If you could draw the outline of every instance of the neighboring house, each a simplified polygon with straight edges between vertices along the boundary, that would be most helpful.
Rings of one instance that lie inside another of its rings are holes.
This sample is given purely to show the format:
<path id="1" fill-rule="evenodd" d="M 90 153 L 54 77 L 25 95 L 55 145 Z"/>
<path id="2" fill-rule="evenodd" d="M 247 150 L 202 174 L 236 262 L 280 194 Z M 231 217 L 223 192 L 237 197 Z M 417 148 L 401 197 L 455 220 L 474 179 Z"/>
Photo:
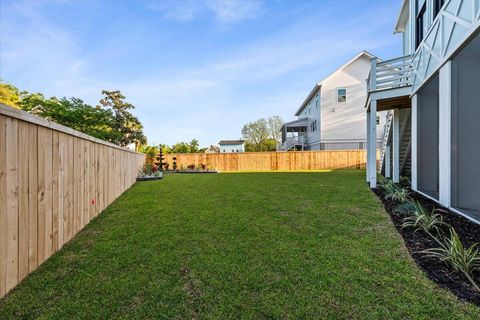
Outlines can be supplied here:
<path id="1" fill-rule="evenodd" d="M 365 114 L 364 109 L 367 94 L 366 82 L 370 69 L 370 60 L 375 57 L 367 52 L 363 51 L 355 57 L 323 80 L 317 83 L 295 113 L 297 120 L 286 122 L 282 128 L 282 143 L 279 149 L 286 150 L 315 150 L 366 149 L 366 144 Z M 381 143 L 383 123 L 379 123 L 378 139 Z"/>
<path id="2" fill-rule="evenodd" d="M 206 151 L 205 149 L 205 153 L 220 153 L 220 147 L 217 145 L 210 145 L 210 146 Z"/>
<path id="3" fill-rule="evenodd" d="M 412 189 L 473 221 L 480 223 L 480 19 L 480 6 L 478 0 L 404 0 L 394 32 L 403 34 L 403 57 L 381 62 L 372 58 L 367 106 L 367 121 L 369 129 L 367 180 L 372 188 L 376 188 L 376 168 L 374 147 L 371 143 L 378 135 L 375 119 L 378 111 L 388 110 L 388 120 L 382 145 L 380 170 L 397 183 L 401 175 L 411 175 Z"/>
<path id="4" fill-rule="evenodd" d="M 245 152 L 245 140 L 220 140 L 219 143 L 220 153 L 232 153 Z"/>

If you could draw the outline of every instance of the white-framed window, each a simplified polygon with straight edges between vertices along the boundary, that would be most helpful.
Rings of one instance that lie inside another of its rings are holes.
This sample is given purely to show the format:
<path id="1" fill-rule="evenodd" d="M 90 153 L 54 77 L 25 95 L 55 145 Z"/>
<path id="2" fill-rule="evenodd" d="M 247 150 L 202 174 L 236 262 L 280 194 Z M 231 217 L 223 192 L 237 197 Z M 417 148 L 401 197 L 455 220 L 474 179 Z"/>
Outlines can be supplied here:
<path id="1" fill-rule="evenodd" d="M 317 120 L 314 120 L 314 121 L 310 123 L 310 128 L 311 132 L 313 132 L 317 131 Z"/>
<path id="2" fill-rule="evenodd" d="M 316 94 L 315 107 L 318 108 L 319 100 L 319 94 Z"/>
<path id="3" fill-rule="evenodd" d="M 336 102 L 339 103 L 343 103 L 347 102 L 347 89 L 345 88 L 337 88 Z"/>
<path id="4" fill-rule="evenodd" d="M 376 125 L 380 125 L 380 116 L 377 115 L 376 118 Z"/>

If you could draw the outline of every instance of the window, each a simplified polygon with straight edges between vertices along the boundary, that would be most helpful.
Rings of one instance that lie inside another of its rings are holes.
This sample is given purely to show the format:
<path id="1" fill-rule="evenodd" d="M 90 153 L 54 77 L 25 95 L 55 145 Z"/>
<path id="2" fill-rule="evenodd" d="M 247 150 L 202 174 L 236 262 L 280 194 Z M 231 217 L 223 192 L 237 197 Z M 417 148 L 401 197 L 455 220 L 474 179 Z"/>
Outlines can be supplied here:
<path id="1" fill-rule="evenodd" d="M 311 114 L 311 108 L 309 106 L 308 113 Z"/>
<path id="2" fill-rule="evenodd" d="M 313 132 L 317 131 L 317 120 L 316 120 L 310 123 L 310 131 Z"/>
<path id="3" fill-rule="evenodd" d="M 346 88 L 337 88 L 337 103 L 343 103 L 347 101 L 347 92 Z"/>
<path id="4" fill-rule="evenodd" d="M 379 125 L 380 123 L 380 116 L 377 115 L 376 118 L 376 125 Z"/>
<path id="5" fill-rule="evenodd" d="M 416 48 L 419 48 L 418 47 L 422 41 L 425 35 L 425 30 L 427 25 L 426 16 L 426 1 L 424 0 L 417 0 L 416 3 L 416 35 L 415 40 Z"/>
<path id="6" fill-rule="evenodd" d="M 316 95 L 315 107 L 318 108 L 319 100 L 319 94 Z"/>

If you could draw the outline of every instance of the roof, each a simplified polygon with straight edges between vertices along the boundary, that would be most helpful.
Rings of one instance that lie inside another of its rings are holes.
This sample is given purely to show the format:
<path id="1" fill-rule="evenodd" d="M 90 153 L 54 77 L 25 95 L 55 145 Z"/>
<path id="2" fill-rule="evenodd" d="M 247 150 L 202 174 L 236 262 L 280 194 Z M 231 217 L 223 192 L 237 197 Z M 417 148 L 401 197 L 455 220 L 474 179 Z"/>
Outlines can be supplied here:
<path id="1" fill-rule="evenodd" d="M 244 144 L 245 140 L 220 140 L 218 144 L 221 145 L 237 145 Z"/>
<path id="2" fill-rule="evenodd" d="M 394 33 L 398 33 L 406 31 L 405 30 L 406 25 L 408 21 L 409 11 L 409 1 L 407 0 L 403 0 L 401 9 L 395 26 Z"/>
<path id="3" fill-rule="evenodd" d="M 282 131 L 284 127 L 300 127 L 307 126 L 308 124 L 308 118 L 303 118 L 299 119 L 284 123 L 282 126 L 282 129 L 279 131 Z"/>
<path id="4" fill-rule="evenodd" d="M 298 116 L 303 110 L 309 102 L 317 93 L 321 87 L 323 83 L 327 81 L 327 79 L 340 70 L 344 69 L 346 67 L 358 59 L 363 56 L 366 56 L 371 59 L 375 58 L 375 56 L 369 52 L 364 50 L 361 52 L 352 59 L 330 74 L 322 80 L 316 84 L 304 101 L 302 103 L 298 109 L 295 114 L 295 116 Z"/>

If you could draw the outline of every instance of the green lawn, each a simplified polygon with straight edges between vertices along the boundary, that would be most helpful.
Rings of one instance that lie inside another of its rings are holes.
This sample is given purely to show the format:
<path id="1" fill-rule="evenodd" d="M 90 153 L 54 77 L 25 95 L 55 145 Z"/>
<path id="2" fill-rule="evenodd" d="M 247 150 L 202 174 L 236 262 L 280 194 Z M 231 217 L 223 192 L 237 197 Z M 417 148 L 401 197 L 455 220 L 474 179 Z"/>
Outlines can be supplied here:
<path id="1" fill-rule="evenodd" d="M 34 318 L 57 319 L 98 318 L 144 319 L 148 318 L 173 319 L 480 319 L 480 308 L 460 301 L 430 281 L 415 265 L 379 202 L 366 186 L 363 171 L 336 171 L 319 173 L 249 173 L 206 175 L 167 175 L 163 181 L 138 183 L 125 193 L 69 243 L 0 302 L 0 319 Z"/>

